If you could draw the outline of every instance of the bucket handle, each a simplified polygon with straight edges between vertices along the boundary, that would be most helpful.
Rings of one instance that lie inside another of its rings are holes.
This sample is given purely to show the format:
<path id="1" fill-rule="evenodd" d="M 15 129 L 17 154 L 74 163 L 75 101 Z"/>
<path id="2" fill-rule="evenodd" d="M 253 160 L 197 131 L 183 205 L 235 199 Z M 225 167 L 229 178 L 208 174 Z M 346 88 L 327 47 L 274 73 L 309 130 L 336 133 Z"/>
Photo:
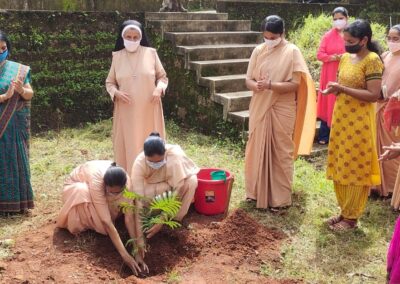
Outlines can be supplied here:
<path id="1" fill-rule="evenodd" d="M 228 190 L 227 199 L 227 203 L 225 207 L 225 211 L 223 216 L 224 218 L 227 217 L 229 210 L 229 206 L 231 197 L 232 187 L 233 189 L 234 177 L 233 173 L 230 177 L 229 181 Z"/>

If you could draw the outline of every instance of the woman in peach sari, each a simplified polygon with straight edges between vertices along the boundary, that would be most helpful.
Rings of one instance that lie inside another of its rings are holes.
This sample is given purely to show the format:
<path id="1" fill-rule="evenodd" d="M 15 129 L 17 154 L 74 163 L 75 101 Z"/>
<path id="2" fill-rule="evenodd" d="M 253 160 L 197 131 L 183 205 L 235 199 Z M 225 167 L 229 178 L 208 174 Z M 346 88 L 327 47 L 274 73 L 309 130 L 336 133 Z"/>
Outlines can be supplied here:
<path id="1" fill-rule="evenodd" d="M 381 55 L 384 62 L 385 67 L 382 79 L 383 100 L 378 101 L 376 116 L 377 126 L 377 138 L 378 154 L 380 155 L 384 153 L 383 146 L 391 144 L 393 142 L 400 143 L 400 136 L 396 136 L 395 131 L 388 131 L 384 125 L 384 111 L 389 99 L 400 92 L 400 25 L 396 25 L 391 28 L 387 36 L 389 51 Z M 400 158 L 396 158 L 384 163 L 380 162 L 381 174 L 381 186 L 378 186 L 379 194 L 382 196 L 387 196 L 391 193 L 393 193 L 397 174 L 400 163 Z"/>
<path id="2" fill-rule="evenodd" d="M 136 260 L 127 252 L 115 227 L 114 222 L 121 213 L 118 205 L 122 202 L 131 202 L 123 197 L 123 189 L 130 186 L 130 181 L 128 176 L 123 169 L 110 161 L 102 161 L 101 160 L 88 162 L 75 168 L 68 178 L 66 179 L 62 195 L 63 205 L 58 217 L 57 222 L 57 227 L 68 229 L 73 235 L 89 229 L 110 237 L 115 247 L 122 257 L 124 261 L 132 270 L 136 274 L 141 271 L 149 271 L 143 260 L 144 254 L 144 248 L 138 243 L 139 250 L 136 256 Z M 127 212 L 125 215 L 125 223 L 129 234 L 132 239 L 138 240 L 134 220 L 135 220 L 133 212 Z"/>
<path id="3" fill-rule="evenodd" d="M 112 64 L 106 82 L 106 88 L 114 103 L 113 130 L 113 138 L 114 160 L 128 172 L 130 172 L 134 161 L 136 157 L 143 149 L 143 143 L 146 138 L 151 132 L 156 131 L 160 133 L 163 138 L 165 138 L 165 128 L 161 98 L 165 93 L 168 82 L 165 71 L 161 63 L 156 50 L 150 47 L 142 26 L 138 21 L 129 20 L 124 22 L 120 30 L 113 54 Z"/>
<path id="4" fill-rule="evenodd" d="M 247 201 L 256 201 L 256 208 L 277 208 L 291 205 L 291 195 L 293 176 L 294 159 L 299 154 L 310 154 L 315 133 L 316 117 L 316 99 L 315 88 L 303 57 L 299 49 L 284 39 L 284 21 L 278 16 L 268 16 L 261 25 L 265 42 L 254 49 L 248 67 L 246 83 L 247 87 L 254 92 L 250 105 L 249 138 L 246 149 L 245 160 L 245 181 Z"/>

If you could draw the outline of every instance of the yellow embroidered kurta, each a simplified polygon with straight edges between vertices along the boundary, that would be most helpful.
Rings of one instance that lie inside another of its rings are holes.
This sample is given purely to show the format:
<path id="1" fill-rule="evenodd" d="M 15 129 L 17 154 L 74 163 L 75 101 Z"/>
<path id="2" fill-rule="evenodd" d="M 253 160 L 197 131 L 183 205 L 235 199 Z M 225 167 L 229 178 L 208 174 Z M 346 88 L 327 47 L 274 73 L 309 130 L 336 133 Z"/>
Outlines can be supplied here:
<path id="1" fill-rule="evenodd" d="M 376 126 L 375 115 L 376 103 L 371 103 L 359 100 L 344 93 L 340 93 L 337 98 L 334 110 L 332 124 L 331 135 L 329 143 L 328 154 L 327 178 L 339 184 L 349 186 L 367 186 L 378 185 L 381 183 L 376 143 Z M 338 80 L 340 84 L 351 88 L 360 89 L 365 89 L 367 80 L 382 79 L 383 63 L 376 53 L 371 52 L 367 56 L 357 63 L 351 63 L 350 53 L 343 56 L 339 66 Z"/>

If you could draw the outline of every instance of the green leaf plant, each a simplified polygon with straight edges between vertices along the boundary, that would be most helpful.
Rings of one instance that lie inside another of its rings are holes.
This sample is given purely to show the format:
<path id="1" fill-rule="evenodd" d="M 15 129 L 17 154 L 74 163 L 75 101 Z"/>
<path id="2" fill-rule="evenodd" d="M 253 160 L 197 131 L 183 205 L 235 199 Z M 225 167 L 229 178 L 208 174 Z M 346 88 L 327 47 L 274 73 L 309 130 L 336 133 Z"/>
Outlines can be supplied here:
<path id="1" fill-rule="evenodd" d="M 172 229 L 176 229 L 182 226 L 180 223 L 174 220 L 180 209 L 182 204 L 178 197 L 176 192 L 172 190 L 163 193 L 152 198 L 148 198 L 133 192 L 129 191 L 125 188 L 123 192 L 123 197 L 132 201 L 140 201 L 149 205 L 142 208 L 139 213 L 142 221 L 142 228 L 145 233 L 149 229 L 156 224 L 162 224 L 167 226 Z M 118 206 L 123 213 L 125 214 L 129 212 L 135 212 L 136 208 L 133 202 L 121 202 Z M 138 252 L 139 248 L 136 240 L 131 238 L 125 243 L 125 247 L 132 246 L 131 253 L 134 257 Z"/>

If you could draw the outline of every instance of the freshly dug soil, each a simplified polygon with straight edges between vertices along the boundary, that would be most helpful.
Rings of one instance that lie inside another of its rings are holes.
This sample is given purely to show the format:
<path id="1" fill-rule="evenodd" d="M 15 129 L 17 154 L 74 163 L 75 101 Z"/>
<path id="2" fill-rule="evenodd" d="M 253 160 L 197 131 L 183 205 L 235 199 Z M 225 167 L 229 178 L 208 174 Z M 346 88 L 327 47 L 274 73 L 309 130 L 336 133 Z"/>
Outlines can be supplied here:
<path id="1" fill-rule="evenodd" d="M 281 232 L 268 229 L 256 221 L 243 210 L 239 209 L 232 212 L 226 219 L 221 221 L 221 217 L 210 217 L 202 216 L 192 212 L 185 218 L 183 227 L 174 231 L 165 229 L 148 242 L 149 251 L 145 258 L 150 270 L 149 275 L 133 276 L 129 270 L 122 264 L 122 259 L 114 248 L 109 238 L 92 232 L 85 232 L 77 237 L 73 236 L 66 231 L 55 228 L 54 220 L 35 232 L 25 232 L 18 238 L 13 257 L 0 262 L 0 283 L 103 283 L 107 282 L 122 283 L 161 283 L 165 282 L 194 283 L 198 284 L 207 283 L 303 283 L 298 280 L 278 280 L 270 279 L 260 275 L 260 268 L 263 263 L 268 263 L 273 267 L 279 267 L 280 259 L 280 245 L 286 236 Z"/>

